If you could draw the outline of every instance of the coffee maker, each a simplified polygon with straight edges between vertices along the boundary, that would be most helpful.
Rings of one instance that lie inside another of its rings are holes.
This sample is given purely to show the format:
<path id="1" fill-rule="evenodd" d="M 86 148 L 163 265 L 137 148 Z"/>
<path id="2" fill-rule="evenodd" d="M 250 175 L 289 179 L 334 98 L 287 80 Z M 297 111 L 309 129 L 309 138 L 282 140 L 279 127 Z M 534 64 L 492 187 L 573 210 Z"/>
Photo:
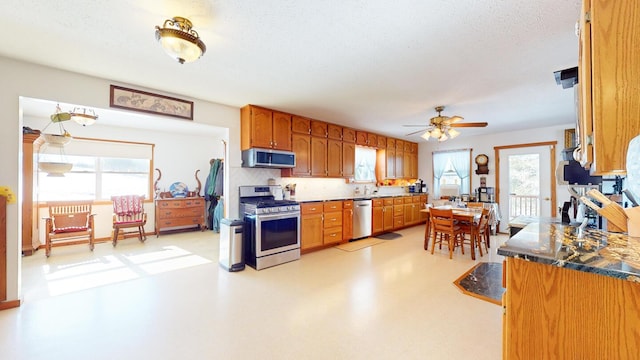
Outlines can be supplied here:
<path id="1" fill-rule="evenodd" d="M 478 188 L 477 189 L 477 200 L 480 202 L 495 202 L 495 188 L 493 187 L 480 187 Z"/>

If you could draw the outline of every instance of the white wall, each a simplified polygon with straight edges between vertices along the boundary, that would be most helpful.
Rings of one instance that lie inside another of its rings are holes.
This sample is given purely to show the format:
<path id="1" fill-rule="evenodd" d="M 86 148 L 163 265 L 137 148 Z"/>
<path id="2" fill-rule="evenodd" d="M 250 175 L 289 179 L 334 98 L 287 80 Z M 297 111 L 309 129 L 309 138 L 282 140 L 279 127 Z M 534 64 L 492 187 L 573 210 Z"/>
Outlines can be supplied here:
<path id="1" fill-rule="evenodd" d="M 494 147 L 540 142 L 557 141 L 556 150 L 556 160 L 560 161 L 562 157 L 562 151 L 564 147 L 564 130 L 575 127 L 575 123 L 569 123 L 565 125 L 525 130 L 521 131 L 459 138 L 442 142 L 419 142 L 419 156 L 420 162 L 418 167 L 419 177 L 429 184 L 429 189 L 433 189 L 432 152 L 437 151 L 472 148 L 472 160 L 476 155 L 484 153 L 489 156 L 489 175 L 475 175 L 476 164 L 472 163 L 472 190 L 480 186 L 480 176 L 486 176 L 486 186 L 495 188 L 496 184 L 495 176 L 496 172 L 495 165 L 496 165 Z M 556 185 L 557 203 L 568 201 L 570 197 L 566 185 Z"/>
<path id="2" fill-rule="evenodd" d="M 225 159 L 225 213 L 233 215 L 238 213 L 238 196 L 237 185 L 248 179 L 265 184 L 268 177 L 262 172 L 252 172 L 248 169 L 241 169 L 239 108 L 214 103 L 192 98 L 178 94 L 173 94 L 124 83 L 97 78 L 0 57 L 0 69 L 2 69 L 2 85 L 0 89 L 0 121 L 2 125 L 0 132 L 0 185 L 10 187 L 18 197 L 18 203 L 7 205 L 7 301 L 20 300 L 21 225 L 22 187 L 22 131 L 23 121 L 20 105 L 21 97 L 47 100 L 99 109 L 109 109 L 109 86 L 113 84 L 180 98 L 194 102 L 194 123 L 208 124 L 228 129 L 227 137 L 228 149 Z M 182 178 L 186 169 L 175 175 L 167 175 L 167 180 Z M 189 173 L 195 169 L 189 168 Z"/>

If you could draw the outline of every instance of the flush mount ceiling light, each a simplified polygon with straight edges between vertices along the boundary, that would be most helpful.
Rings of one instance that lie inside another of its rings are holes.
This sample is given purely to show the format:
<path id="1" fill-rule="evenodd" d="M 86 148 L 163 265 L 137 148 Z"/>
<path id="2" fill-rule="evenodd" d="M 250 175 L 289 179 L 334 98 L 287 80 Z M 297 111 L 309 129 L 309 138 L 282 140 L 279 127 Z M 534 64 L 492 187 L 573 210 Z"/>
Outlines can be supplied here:
<path id="1" fill-rule="evenodd" d="M 191 21 L 182 17 L 174 17 L 165 21 L 162 28 L 156 25 L 156 38 L 169 56 L 177 60 L 181 64 L 194 61 L 201 57 L 206 51 L 206 47 L 195 30 L 193 30 Z"/>

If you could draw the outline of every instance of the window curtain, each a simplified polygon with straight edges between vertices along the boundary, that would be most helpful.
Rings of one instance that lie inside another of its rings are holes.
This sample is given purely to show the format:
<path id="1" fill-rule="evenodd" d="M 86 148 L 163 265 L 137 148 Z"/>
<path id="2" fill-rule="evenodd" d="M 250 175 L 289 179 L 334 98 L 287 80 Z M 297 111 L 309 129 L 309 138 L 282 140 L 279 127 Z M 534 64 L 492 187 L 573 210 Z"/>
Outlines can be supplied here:
<path id="1" fill-rule="evenodd" d="M 470 149 L 466 149 L 460 151 L 450 152 L 446 154 L 450 160 L 453 166 L 456 173 L 461 180 L 460 190 L 460 194 L 470 194 Z M 446 159 L 445 164 L 446 166 Z"/>
<path id="2" fill-rule="evenodd" d="M 432 155 L 433 171 L 433 175 L 434 179 L 433 184 L 433 199 L 435 200 L 440 198 L 440 180 L 447 166 L 449 153 L 433 153 Z"/>

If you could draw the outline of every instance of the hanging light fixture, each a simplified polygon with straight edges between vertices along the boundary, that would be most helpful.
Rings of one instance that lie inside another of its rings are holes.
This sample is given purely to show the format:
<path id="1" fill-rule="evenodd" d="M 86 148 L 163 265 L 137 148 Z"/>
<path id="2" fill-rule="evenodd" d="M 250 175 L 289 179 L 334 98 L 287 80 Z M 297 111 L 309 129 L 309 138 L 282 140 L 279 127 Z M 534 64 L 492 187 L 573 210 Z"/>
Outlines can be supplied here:
<path id="1" fill-rule="evenodd" d="M 82 108 L 83 109 L 78 108 L 74 108 L 73 112 L 69 113 L 70 115 L 70 119 L 83 126 L 91 125 L 95 123 L 98 117 L 92 109 Z"/>
<path id="2" fill-rule="evenodd" d="M 169 56 L 175 59 L 181 64 L 194 61 L 201 57 L 206 51 L 206 47 L 195 30 L 193 30 L 191 21 L 182 17 L 174 17 L 165 21 L 162 27 L 156 26 L 156 38 Z"/>
<path id="3" fill-rule="evenodd" d="M 70 133 L 64 128 L 63 122 L 70 120 L 72 118 L 71 113 L 66 112 L 62 112 L 59 105 L 56 106 L 56 112 L 50 116 L 51 121 L 43 129 L 40 136 L 44 141 L 44 146 L 39 150 L 43 150 L 49 147 L 59 150 L 59 161 L 38 161 L 38 168 L 49 176 L 54 177 L 61 177 L 72 169 L 73 164 L 67 161 L 64 152 L 64 146 L 72 140 Z M 44 132 L 52 123 L 57 123 L 59 128 L 59 134 L 46 133 Z"/>

